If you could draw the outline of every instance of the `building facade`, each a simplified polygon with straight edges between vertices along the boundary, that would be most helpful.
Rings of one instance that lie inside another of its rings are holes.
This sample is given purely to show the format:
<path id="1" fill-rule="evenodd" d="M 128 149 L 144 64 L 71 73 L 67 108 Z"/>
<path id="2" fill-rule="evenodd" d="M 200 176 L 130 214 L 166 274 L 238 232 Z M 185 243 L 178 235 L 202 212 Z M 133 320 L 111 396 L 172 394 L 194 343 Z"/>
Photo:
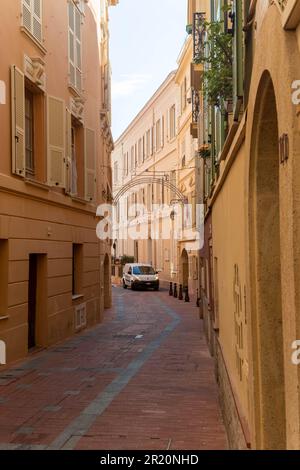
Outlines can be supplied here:
<path id="1" fill-rule="evenodd" d="M 3 45 L 0 64 L 1 92 L 0 119 L 1 124 L 0 203 L 0 287 L 1 294 L 0 337 L 6 344 L 8 363 L 24 357 L 32 350 L 46 347 L 101 321 L 104 307 L 110 306 L 110 244 L 101 243 L 96 235 L 96 206 L 111 196 L 110 156 L 113 144 L 110 129 L 110 77 L 108 53 L 108 6 L 118 1 L 100 1 L 3 0 L 2 6 L 0 34 Z"/>
<path id="2" fill-rule="evenodd" d="M 175 72 L 172 72 L 134 120 L 116 142 L 112 158 L 115 202 L 116 206 L 118 228 L 114 236 L 115 257 L 120 258 L 124 256 L 134 257 L 136 262 L 150 263 L 160 271 L 162 279 L 166 281 L 175 280 L 177 275 L 177 247 L 175 241 L 170 240 L 170 236 L 164 240 L 161 236 L 163 217 L 169 217 L 170 210 L 167 215 L 162 213 L 157 216 L 157 224 L 153 224 L 152 211 L 153 205 L 165 205 L 169 207 L 171 200 L 176 198 L 176 194 L 170 187 L 170 183 L 176 187 L 177 177 L 177 137 L 178 133 L 177 118 L 179 106 L 177 88 L 175 81 Z M 140 236 L 131 234 L 134 229 L 140 232 Z M 141 204 L 141 210 L 137 209 Z"/>
<path id="3" fill-rule="evenodd" d="M 230 97 L 227 90 L 222 90 L 217 100 L 208 100 L 206 113 L 199 117 L 199 148 L 206 145 L 209 151 L 203 155 L 203 166 L 209 169 L 209 177 L 204 178 L 205 184 L 203 195 L 206 204 L 205 245 L 200 257 L 201 271 L 201 313 L 204 317 L 208 340 L 215 359 L 222 404 L 230 442 L 232 448 L 273 449 L 300 449 L 299 368 L 294 356 L 299 336 L 299 197 L 298 192 L 300 137 L 299 114 L 299 63 L 300 2 L 296 0 L 273 1 L 256 1 L 211 2 L 211 20 L 223 24 L 217 33 L 222 41 L 227 39 L 221 33 L 231 37 L 232 59 L 230 79 L 232 84 Z M 202 92 L 209 89 L 204 79 L 200 88 Z M 206 41 L 212 37 L 206 24 Z M 194 29 L 193 35 L 200 33 Z"/>
<path id="4" fill-rule="evenodd" d="M 191 134 L 192 110 L 191 77 L 190 67 L 192 56 L 192 39 L 189 35 L 178 58 L 178 69 L 169 76 L 117 141 L 113 155 L 114 191 L 118 226 L 124 214 L 129 218 L 124 236 L 120 236 L 120 229 L 115 232 L 114 255 L 118 258 L 125 256 L 134 258 L 136 262 L 151 263 L 160 273 L 161 282 L 167 284 L 171 282 L 187 288 L 192 295 L 197 295 L 199 285 L 198 250 L 196 243 L 196 208 L 200 195 L 198 190 L 200 174 L 197 165 L 197 143 Z M 141 214 L 135 209 L 139 203 L 147 208 Z M 155 210 L 155 206 L 164 206 L 165 210 L 158 214 Z M 130 237 L 134 226 L 137 230 L 136 239 Z M 169 228 L 164 232 L 164 224 Z M 134 208 L 130 214 L 130 207 Z"/>

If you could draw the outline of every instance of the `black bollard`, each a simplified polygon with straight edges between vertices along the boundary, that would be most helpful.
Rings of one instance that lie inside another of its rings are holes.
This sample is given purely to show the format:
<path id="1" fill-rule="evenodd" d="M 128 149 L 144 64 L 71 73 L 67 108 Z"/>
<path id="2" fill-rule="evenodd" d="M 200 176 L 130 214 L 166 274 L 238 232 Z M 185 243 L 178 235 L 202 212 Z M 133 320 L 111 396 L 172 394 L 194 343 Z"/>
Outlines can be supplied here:
<path id="1" fill-rule="evenodd" d="M 197 288 L 197 296 L 196 307 L 200 307 L 200 300 L 199 295 L 199 291 Z"/>
<path id="2" fill-rule="evenodd" d="M 189 293 L 188 287 L 186 287 L 185 290 L 185 299 L 184 299 L 186 303 L 190 302 Z"/>
<path id="3" fill-rule="evenodd" d="M 174 295 L 173 293 L 175 299 L 176 298 L 178 297 L 177 289 L 177 285 L 175 282 L 174 287 Z"/>
<path id="4" fill-rule="evenodd" d="M 174 283 L 170 282 L 169 295 L 169 296 L 173 296 L 173 284 Z"/>
<path id="5" fill-rule="evenodd" d="M 183 300 L 183 287 L 180 283 L 179 292 L 179 294 L 178 298 L 179 300 Z"/>

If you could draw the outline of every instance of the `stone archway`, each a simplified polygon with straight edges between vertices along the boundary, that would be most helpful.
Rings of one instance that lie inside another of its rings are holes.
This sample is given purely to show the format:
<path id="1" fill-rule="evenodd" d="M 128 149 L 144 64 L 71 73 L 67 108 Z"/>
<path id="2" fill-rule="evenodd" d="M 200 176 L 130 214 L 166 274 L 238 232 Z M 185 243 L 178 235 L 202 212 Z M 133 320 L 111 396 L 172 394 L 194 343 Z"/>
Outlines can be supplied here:
<path id="1" fill-rule="evenodd" d="M 181 257 L 180 264 L 181 262 L 181 283 L 184 288 L 188 287 L 189 283 L 189 260 L 187 252 L 185 248 L 182 252 Z"/>
<path id="2" fill-rule="evenodd" d="M 286 424 L 284 370 L 281 270 L 280 243 L 280 219 L 278 122 L 276 100 L 273 83 L 269 72 L 264 72 L 257 95 L 254 116 L 254 124 L 251 143 L 250 178 L 249 245 L 251 293 L 251 308 L 254 385 L 254 402 L 256 445 L 257 449 L 286 449 Z"/>
<path id="3" fill-rule="evenodd" d="M 104 308 L 106 309 L 110 308 L 112 304 L 111 287 L 111 281 L 110 264 L 110 260 L 108 254 L 105 255 L 104 264 Z"/>

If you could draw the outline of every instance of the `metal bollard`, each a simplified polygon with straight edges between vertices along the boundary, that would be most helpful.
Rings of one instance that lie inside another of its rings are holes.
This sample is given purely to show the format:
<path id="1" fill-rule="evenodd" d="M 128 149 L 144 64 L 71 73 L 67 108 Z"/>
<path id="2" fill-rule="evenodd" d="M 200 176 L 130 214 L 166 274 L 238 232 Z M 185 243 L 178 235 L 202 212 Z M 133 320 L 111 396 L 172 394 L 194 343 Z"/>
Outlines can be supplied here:
<path id="1" fill-rule="evenodd" d="M 179 300 L 183 300 L 183 287 L 180 283 L 179 292 L 179 294 L 178 298 Z"/>
<path id="2" fill-rule="evenodd" d="M 173 284 L 174 283 L 170 282 L 169 292 L 169 296 L 173 296 Z"/>
<path id="3" fill-rule="evenodd" d="M 186 287 L 185 290 L 185 299 L 184 299 L 186 303 L 190 302 L 189 293 L 188 287 Z"/>
<path id="4" fill-rule="evenodd" d="M 197 288 L 197 296 L 196 307 L 200 307 L 200 300 L 199 295 L 199 291 Z"/>
<path id="5" fill-rule="evenodd" d="M 175 282 L 174 287 L 174 295 L 173 293 L 175 299 L 176 298 L 178 297 L 177 289 L 177 285 Z"/>

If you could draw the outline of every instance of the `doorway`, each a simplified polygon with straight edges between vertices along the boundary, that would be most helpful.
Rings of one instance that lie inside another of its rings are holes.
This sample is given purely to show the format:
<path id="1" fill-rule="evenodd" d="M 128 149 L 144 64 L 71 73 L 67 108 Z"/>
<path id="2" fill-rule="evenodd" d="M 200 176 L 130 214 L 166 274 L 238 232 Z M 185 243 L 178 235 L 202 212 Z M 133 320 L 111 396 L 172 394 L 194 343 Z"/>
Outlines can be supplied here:
<path id="1" fill-rule="evenodd" d="M 47 264 L 47 256 L 40 254 L 29 254 L 29 267 L 28 290 L 28 350 L 31 350 L 37 347 L 42 347 L 47 345 Z"/>
<path id="2" fill-rule="evenodd" d="M 181 256 L 181 261 L 182 279 L 182 284 L 183 288 L 187 288 L 189 284 L 189 263 L 188 254 L 186 250 L 184 249 Z"/>

